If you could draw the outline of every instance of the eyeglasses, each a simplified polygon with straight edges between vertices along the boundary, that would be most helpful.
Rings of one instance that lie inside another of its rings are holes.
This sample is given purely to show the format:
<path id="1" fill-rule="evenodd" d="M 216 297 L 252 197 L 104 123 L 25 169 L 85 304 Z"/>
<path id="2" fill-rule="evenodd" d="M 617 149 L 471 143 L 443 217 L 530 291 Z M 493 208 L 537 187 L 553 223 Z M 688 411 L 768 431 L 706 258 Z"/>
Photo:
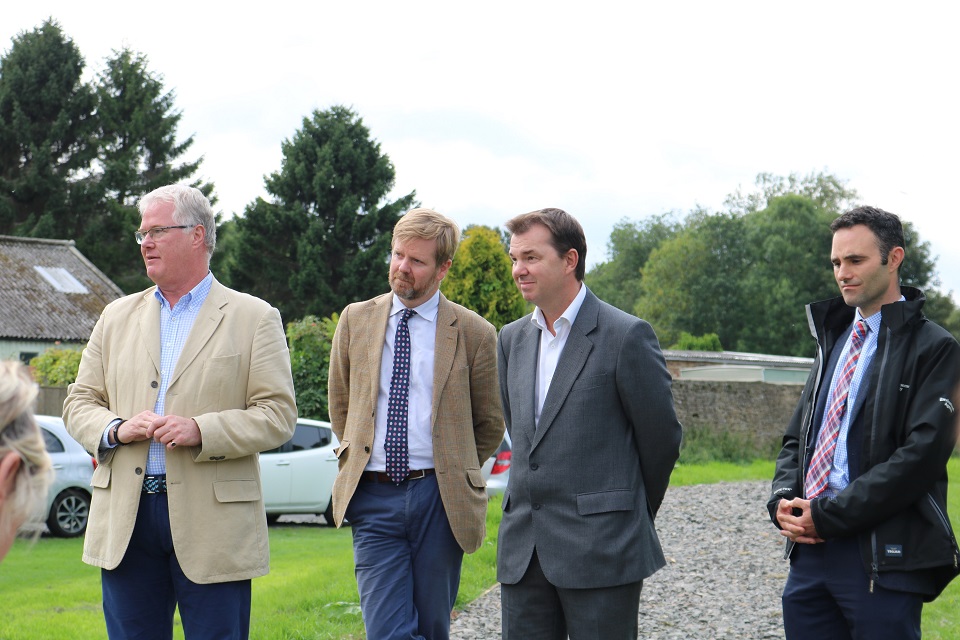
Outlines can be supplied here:
<path id="1" fill-rule="evenodd" d="M 162 226 L 154 227 L 145 231 L 135 231 L 135 238 L 138 245 L 142 245 L 146 238 L 149 237 L 155 241 L 156 241 L 163 237 L 169 229 L 189 229 L 198 225 L 173 225 L 171 226 Z"/>

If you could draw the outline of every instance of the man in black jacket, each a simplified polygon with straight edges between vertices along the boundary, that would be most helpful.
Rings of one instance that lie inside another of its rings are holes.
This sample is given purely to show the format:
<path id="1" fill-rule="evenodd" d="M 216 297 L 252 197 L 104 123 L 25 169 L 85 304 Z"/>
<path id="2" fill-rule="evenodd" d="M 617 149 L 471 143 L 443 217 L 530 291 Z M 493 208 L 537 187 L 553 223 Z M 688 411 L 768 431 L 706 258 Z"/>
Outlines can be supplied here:
<path id="1" fill-rule="evenodd" d="M 787 539 L 786 553 L 792 564 L 782 600 L 787 639 L 836 638 L 919 638 L 922 603 L 933 600 L 957 573 L 959 551 L 946 512 L 947 462 L 956 441 L 957 384 L 960 377 L 960 346 L 949 333 L 921 315 L 925 296 L 917 289 L 899 286 L 899 269 L 904 259 L 903 230 L 898 216 L 872 207 L 861 207 L 844 213 L 833 222 L 832 263 L 842 297 L 807 305 L 807 316 L 817 344 L 817 357 L 796 410 L 784 436 L 768 507 L 773 521 Z"/>

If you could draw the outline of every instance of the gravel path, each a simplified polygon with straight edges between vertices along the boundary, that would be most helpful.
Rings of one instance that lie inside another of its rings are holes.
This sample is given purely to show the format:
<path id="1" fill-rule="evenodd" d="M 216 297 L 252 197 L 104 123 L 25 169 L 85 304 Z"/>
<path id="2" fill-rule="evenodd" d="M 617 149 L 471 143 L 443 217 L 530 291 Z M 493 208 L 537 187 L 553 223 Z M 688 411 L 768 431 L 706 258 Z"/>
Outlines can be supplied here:
<path id="1" fill-rule="evenodd" d="M 780 597 L 789 565 L 782 559 L 783 544 L 781 537 L 769 521 L 765 505 L 769 494 L 769 481 L 670 488 L 657 518 L 657 527 L 668 564 L 644 583 L 640 604 L 639 637 L 648 640 L 754 640 L 783 639 Z M 460 640 L 495 640 L 500 638 L 501 622 L 499 586 L 495 586 L 460 613 L 452 623 L 450 638 Z"/>

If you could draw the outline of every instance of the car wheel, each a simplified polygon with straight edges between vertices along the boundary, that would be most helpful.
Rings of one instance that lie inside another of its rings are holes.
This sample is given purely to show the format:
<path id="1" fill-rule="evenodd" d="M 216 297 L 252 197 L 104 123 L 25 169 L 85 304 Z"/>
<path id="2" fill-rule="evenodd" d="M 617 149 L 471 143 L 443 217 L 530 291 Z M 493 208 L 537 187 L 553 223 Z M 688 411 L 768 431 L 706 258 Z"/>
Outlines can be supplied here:
<path id="1" fill-rule="evenodd" d="M 332 501 L 332 497 L 331 500 L 323 514 L 325 521 L 326 526 L 331 527 L 335 527 L 333 512 Z"/>
<path id="2" fill-rule="evenodd" d="M 52 535 L 59 537 L 76 537 L 83 534 L 87 526 L 90 510 L 90 496 L 83 492 L 75 489 L 70 489 L 63 492 L 56 497 L 51 507 L 46 523 Z"/>
<path id="3" fill-rule="evenodd" d="M 266 514 L 266 520 L 268 525 L 273 525 L 277 523 L 280 517 L 280 514 Z"/>

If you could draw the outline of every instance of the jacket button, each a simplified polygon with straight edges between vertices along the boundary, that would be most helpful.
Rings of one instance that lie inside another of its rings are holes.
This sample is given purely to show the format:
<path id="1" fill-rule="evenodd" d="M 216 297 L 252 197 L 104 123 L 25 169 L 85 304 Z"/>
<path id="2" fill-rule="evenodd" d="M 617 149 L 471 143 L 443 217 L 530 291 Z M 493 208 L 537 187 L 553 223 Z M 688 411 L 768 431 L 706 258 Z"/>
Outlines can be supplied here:
<path id="1" fill-rule="evenodd" d="M 141 475 L 143 471 L 142 472 L 142 468 L 138 467 L 135 470 L 135 474 L 137 475 Z"/>
<path id="2" fill-rule="evenodd" d="M 533 502 L 532 507 L 534 510 L 540 510 L 541 506 L 541 504 L 539 503 L 534 503 Z"/>
<path id="3" fill-rule="evenodd" d="M 159 386 L 157 381 L 152 381 L 151 384 L 151 388 L 157 389 L 156 388 Z"/>
<path id="4" fill-rule="evenodd" d="M 530 466 L 531 470 L 535 470 L 534 471 L 538 470 L 539 466 L 537 463 L 532 463 Z"/>
<path id="5" fill-rule="evenodd" d="M 369 453 L 371 450 L 369 446 L 364 446 L 364 451 L 367 453 Z"/>

